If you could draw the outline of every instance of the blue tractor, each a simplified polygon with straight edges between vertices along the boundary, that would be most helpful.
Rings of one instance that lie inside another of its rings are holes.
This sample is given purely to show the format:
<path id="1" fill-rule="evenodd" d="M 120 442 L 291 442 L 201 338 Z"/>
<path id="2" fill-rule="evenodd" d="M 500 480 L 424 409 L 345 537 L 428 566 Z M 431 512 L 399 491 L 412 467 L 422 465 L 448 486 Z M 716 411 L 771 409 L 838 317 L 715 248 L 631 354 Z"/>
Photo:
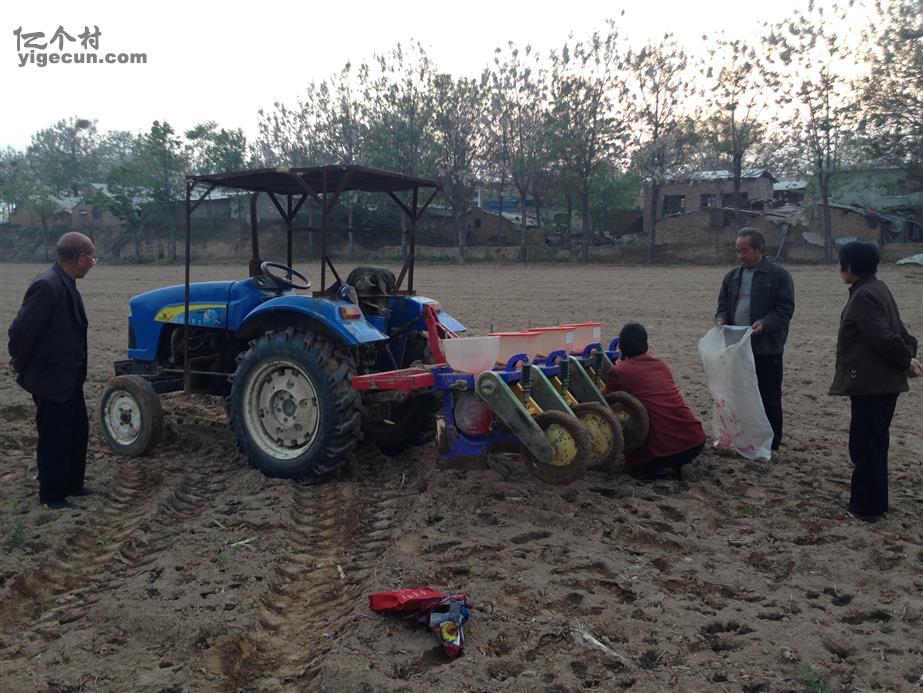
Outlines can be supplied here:
<path id="1" fill-rule="evenodd" d="M 432 389 L 409 392 L 354 390 L 352 377 L 401 369 L 430 360 L 429 338 L 446 329 L 456 332 L 466 329 L 431 299 L 416 295 L 413 285 L 416 222 L 441 188 L 430 180 L 356 166 L 266 169 L 186 177 L 185 283 L 140 294 L 130 300 L 128 360 L 115 362 L 115 374 L 100 397 L 99 416 L 106 439 L 116 452 L 131 456 L 144 455 L 156 445 L 162 424 L 161 393 L 179 391 L 226 395 L 231 423 L 240 449 L 253 465 L 269 476 L 313 481 L 339 468 L 363 435 L 389 454 L 431 438 L 438 400 Z M 360 267 L 341 278 L 327 250 L 328 221 L 338 200 L 349 190 L 387 194 L 408 217 L 408 255 L 398 276 L 385 269 Z M 251 255 L 248 277 L 227 281 L 190 283 L 191 216 L 197 205 L 218 186 L 250 193 Z M 311 293 L 311 282 L 293 267 L 293 236 L 296 214 L 309 199 L 320 208 L 321 227 L 296 229 L 319 234 L 320 288 Z M 260 256 L 257 223 L 258 196 L 266 195 L 287 225 L 287 263 L 265 262 Z M 205 194 L 192 196 L 200 186 Z"/>

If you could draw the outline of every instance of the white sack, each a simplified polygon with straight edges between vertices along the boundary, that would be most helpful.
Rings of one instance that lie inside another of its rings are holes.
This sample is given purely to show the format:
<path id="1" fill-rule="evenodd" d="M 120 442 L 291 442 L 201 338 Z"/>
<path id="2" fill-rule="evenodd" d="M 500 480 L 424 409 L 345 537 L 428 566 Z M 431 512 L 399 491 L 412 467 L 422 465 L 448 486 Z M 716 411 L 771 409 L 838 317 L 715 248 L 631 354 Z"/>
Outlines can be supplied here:
<path id="1" fill-rule="evenodd" d="M 732 448 L 748 459 L 770 459 L 773 432 L 763 406 L 759 391 L 751 342 L 752 329 L 748 327 L 725 326 L 711 328 L 699 342 L 699 353 L 705 369 L 709 389 L 714 400 L 713 423 L 714 444 Z"/>

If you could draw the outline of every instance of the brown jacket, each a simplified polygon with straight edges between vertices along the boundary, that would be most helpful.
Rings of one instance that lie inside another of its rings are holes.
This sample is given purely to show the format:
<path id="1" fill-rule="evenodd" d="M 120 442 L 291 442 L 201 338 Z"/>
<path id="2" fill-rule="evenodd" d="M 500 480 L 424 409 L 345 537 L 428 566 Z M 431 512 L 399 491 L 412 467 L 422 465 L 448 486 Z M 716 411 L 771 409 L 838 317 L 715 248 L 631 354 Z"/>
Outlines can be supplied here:
<path id="1" fill-rule="evenodd" d="M 917 340 L 909 334 L 901 321 L 896 303 L 885 283 L 872 276 L 857 280 L 849 289 L 849 297 L 842 313 L 837 342 L 835 377 L 828 393 L 832 395 L 879 395 L 900 393 L 908 390 L 906 373 L 917 350 Z"/>

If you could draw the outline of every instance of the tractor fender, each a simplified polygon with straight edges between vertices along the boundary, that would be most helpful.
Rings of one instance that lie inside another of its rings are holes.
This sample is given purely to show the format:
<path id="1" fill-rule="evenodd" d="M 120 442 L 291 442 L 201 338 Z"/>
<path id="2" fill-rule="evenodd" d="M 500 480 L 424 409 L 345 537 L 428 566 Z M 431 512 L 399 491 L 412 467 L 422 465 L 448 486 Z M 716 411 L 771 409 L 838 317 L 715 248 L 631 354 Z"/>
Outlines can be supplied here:
<path id="1" fill-rule="evenodd" d="M 422 296 L 411 296 L 401 299 L 392 314 L 392 323 L 403 324 L 409 321 L 418 320 L 415 329 L 422 331 L 426 329 L 423 319 L 423 306 L 429 304 L 439 306 L 438 315 L 440 323 L 450 330 L 457 333 L 466 331 L 465 326 L 444 310 L 436 300 Z"/>
<path id="2" fill-rule="evenodd" d="M 277 326 L 286 313 L 303 316 L 313 323 L 321 326 L 349 346 L 354 346 L 388 340 L 388 336 L 379 331 L 361 315 L 357 318 L 349 319 L 343 315 L 341 308 L 348 309 L 350 313 L 356 309 L 354 304 L 337 299 L 293 295 L 274 298 L 262 303 L 248 314 L 236 332 L 238 336 L 249 338 L 256 336 L 263 331 L 256 327 L 268 319 Z"/>

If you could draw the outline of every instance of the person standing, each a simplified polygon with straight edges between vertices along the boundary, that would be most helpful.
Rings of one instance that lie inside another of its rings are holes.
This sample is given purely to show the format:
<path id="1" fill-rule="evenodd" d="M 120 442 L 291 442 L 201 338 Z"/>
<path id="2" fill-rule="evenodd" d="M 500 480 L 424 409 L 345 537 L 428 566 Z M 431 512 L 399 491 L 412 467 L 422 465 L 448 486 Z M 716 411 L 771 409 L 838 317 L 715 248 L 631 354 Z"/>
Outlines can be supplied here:
<path id="1" fill-rule="evenodd" d="M 849 296 L 842 312 L 837 340 L 835 373 L 829 395 L 850 396 L 851 412 L 848 447 L 853 469 L 847 518 L 877 522 L 888 511 L 888 469 L 889 430 L 899 393 L 909 391 L 907 377 L 923 376 L 923 368 L 916 359 L 918 343 L 902 323 L 895 300 L 885 283 L 875 277 L 880 255 L 876 246 L 855 240 L 844 245 L 839 252 L 840 276 L 849 287 Z"/>
<path id="2" fill-rule="evenodd" d="M 782 392 L 784 348 L 795 306 L 793 281 L 787 270 L 765 258 L 765 239 L 757 229 L 745 227 L 738 232 L 735 248 L 740 266 L 725 275 L 719 292 L 715 323 L 718 327 L 726 325 L 752 326 L 752 346 L 759 389 L 765 412 L 773 431 L 772 450 L 778 450 L 782 439 L 783 425 Z"/>
<path id="3" fill-rule="evenodd" d="M 81 233 L 71 232 L 63 235 L 56 245 L 57 263 L 34 278 L 27 290 L 20 309 L 9 327 L 10 365 L 16 375 L 17 383 L 31 394 L 36 405 L 36 421 L 38 433 L 37 458 L 40 502 L 53 510 L 72 507 L 65 497 L 93 493 L 84 486 L 89 426 L 83 387 L 87 371 L 87 319 L 82 299 L 75 282 L 84 277 L 96 263 L 96 250 L 91 240 Z"/>
<path id="4" fill-rule="evenodd" d="M 648 353 L 648 336 L 645 327 L 638 323 L 626 323 L 618 334 L 621 358 L 607 373 L 607 392 L 624 391 L 636 397 L 647 410 L 649 421 L 649 432 L 646 441 L 638 450 L 626 454 L 626 463 L 632 475 L 641 478 L 659 478 L 666 474 L 675 474 L 685 481 L 695 481 L 697 476 L 692 463 L 705 447 L 706 435 L 702 424 L 685 402 L 666 363 Z"/>

